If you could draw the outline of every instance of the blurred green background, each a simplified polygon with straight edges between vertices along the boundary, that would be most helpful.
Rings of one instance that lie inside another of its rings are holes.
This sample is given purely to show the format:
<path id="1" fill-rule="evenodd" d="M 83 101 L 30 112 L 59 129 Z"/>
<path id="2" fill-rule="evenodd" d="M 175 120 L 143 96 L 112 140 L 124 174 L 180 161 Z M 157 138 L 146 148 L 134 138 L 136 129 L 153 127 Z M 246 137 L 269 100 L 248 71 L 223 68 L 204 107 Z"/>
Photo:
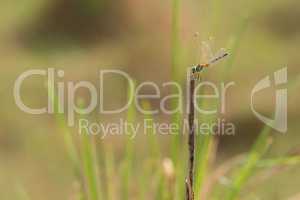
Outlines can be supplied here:
<path id="1" fill-rule="evenodd" d="M 237 125 L 236 136 L 221 137 L 214 167 L 232 156 L 248 151 L 263 126 L 254 116 L 250 109 L 250 92 L 254 85 L 262 78 L 287 65 L 289 84 L 298 79 L 300 61 L 299 57 L 300 43 L 300 2 L 291 0 L 262 0 L 226 1 L 216 0 L 158 1 L 124 0 L 120 1 L 98 0 L 28 0 L 14 1 L 2 0 L 0 4 L 0 59 L 1 67 L 0 92 L 1 96 L 0 113 L 0 199 L 75 199 L 77 184 L 60 129 L 53 115 L 28 115 L 17 108 L 13 96 L 13 86 L 16 79 L 24 70 L 55 68 L 65 70 L 64 81 L 73 80 L 87 80 L 98 84 L 98 69 L 120 69 L 125 71 L 138 82 L 149 81 L 160 83 L 172 80 L 175 76 L 184 86 L 185 70 L 190 66 L 199 62 L 198 44 L 193 35 L 198 31 L 200 40 L 206 40 L 213 35 L 216 48 L 225 47 L 234 52 L 231 58 L 212 69 L 205 71 L 205 80 L 217 81 L 226 73 L 228 81 L 235 81 L 237 85 L 227 98 L 227 109 L 226 118 Z M 139 136 L 134 143 L 135 160 L 131 166 L 129 199 L 143 199 L 139 196 L 140 190 L 146 190 L 144 199 L 159 199 L 152 194 L 154 189 L 161 182 L 150 176 L 158 169 L 164 158 L 170 157 L 170 136 L 157 136 L 160 157 L 156 168 L 149 168 L 149 140 L 143 136 Z M 255 180 L 244 192 L 242 199 L 287 199 L 299 193 L 300 172 L 299 166 L 290 168 L 259 182 Z M 101 179 L 103 191 L 111 185 L 115 186 L 111 194 L 116 195 L 106 199 L 126 199 L 121 192 L 122 185 L 117 170 L 123 160 L 127 141 L 124 136 L 112 136 L 103 140 L 96 137 L 94 141 L 97 146 L 100 173 L 104 176 L 104 169 L 116 170 L 113 177 Z M 298 89 L 289 89 L 288 104 L 288 134 L 272 133 L 274 143 L 268 152 L 269 156 L 280 156 L 300 146 L 299 125 L 298 120 L 300 116 L 298 101 L 300 97 Z M 47 91 L 42 79 L 34 78 L 24 83 L 22 90 L 24 101 L 30 105 L 43 106 L 47 99 Z M 126 99 L 126 87 L 118 80 L 111 80 L 104 97 L 111 107 L 121 105 Z M 258 98 L 256 108 L 270 115 L 274 108 L 274 88 L 270 88 Z M 94 112 L 90 117 L 97 121 L 113 122 L 127 115 L 102 116 Z M 113 155 L 115 168 L 105 167 L 106 151 Z M 146 186 L 139 188 L 139 177 L 147 177 Z M 171 118 L 162 114 L 154 117 L 161 121 L 167 121 Z M 78 135 L 76 128 L 69 128 L 72 136 Z M 88 95 L 83 90 L 79 96 L 88 99 Z M 181 152 L 187 153 L 185 146 L 179 146 Z M 171 182 L 169 186 L 165 186 L 167 191 L 173 191 Z M 157 106 L 157 102 L 150 102 L 151 106 Z M 182 173 L 186 173 L 184 167 Z"/>

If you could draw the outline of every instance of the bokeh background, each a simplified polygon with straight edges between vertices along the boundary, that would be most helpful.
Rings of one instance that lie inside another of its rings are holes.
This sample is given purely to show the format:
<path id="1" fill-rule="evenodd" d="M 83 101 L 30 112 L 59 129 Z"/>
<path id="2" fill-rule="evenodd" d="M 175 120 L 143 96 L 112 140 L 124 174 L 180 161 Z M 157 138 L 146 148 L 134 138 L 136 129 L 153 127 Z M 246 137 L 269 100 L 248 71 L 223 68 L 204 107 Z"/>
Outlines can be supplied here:
<path id="1" fill-rule="evenodd" d="M 24 70 L 53 68 L 65 70 L 64 81 L 88 80 L 98 85 L 98 69 L 122 69 L 138 82 L 151 81 L 158 83 L 169 81 L 175 76 L 184 86 L 185 70 L 190 66 L 200 61 L 199 40 L 206 40 L 210 37 L 214 37 L 214 48 L 224 47 L 235 53 L 228 60 L 205 72 L 205 79 L 218 82 L 225 73 L 228 81 L 235 81 L 237 85 L 227 98 L 227 108 L 226 119 L 236 124 L 237 130 L 236 135 L 220 138 L 215 166 L 232 156 L 248 151 L 263 126 L 254 116 L 250 109 L 250 92 L 254 85 L 262 78 L 287 65 L 289 83 L 297 83 L 299 71 L 300 29 L 299 23 L 300 13 L 300 2 L 291 0 L 263 0 L 225 1 L 217 0 L 207 1 L 189 0 L 179 2 L 177 6 L 171 0 L 163 1 L 123 0 L 119 1 L 99 0 L 30 0 L 14 1 L 2 0 L 0 4 L 0 59 L 1 67 L 0 92 L 1 96 L 0 113 L 0 200 L 23 199 L 27 196 L 31 199 L 73 199 L 72 194 L 76 187 L 71 164 L 67 155 L 62 134 L 53 115 L 28 115 L 17 108 L 13 96 L 13 86 L 16 79 Z M 242 199 L 287 199 L 299 193 L 300 169 L 296 166 L 251 185 L 249 195 Z M 287 153 L 300 147 L 299 126 L 298 120 L 300 116 L 298 88 L 289 89 L 288 104 L 288 130 L 287 134 L 273 133 L 273 144 L 267 155 L 278 156 Z M 24 83 L 22 90 L 24 101 L 30 105 L 43 106 L 47 100 L 47 91 L 42 78 L 33 78 Z M 126 140 L 125 136 L 113 136 L 102 140 L 96 138 L 100 163 L 108 148 L 112 151 L 117 165 L 123 159 Z M 109 107 L 121 105 L 126 99 L 126 88 L 121 80 L 111 79 L 104 96 Z M 146 138 L 139 136 L 133 147 L 137 155 L 132 177 L 143 176 L 149 149 Z M 275 104 L 274 87 L 266 90 L 256 98 L 256 108 L 268 116 L 272 114 Z M 170 136 L 157 136 L 162 157 L 170 157 Z M 89 117 L 107 122 L 116 121 L 127 113 L 109 116 L 94 113 Z M 117 176 L 103 181 L 103 187 L 110 184 L 120 185 Z M 139 199 L 137 188 L 133 186 L 130 199 Z M 154 117 L 161 121 L 168 121 L 171 117 L 161 114 Z M 82 98 L 90 99 L 86 91 L 80 91 L 78 95 Z M 79 135 L 76 128 L 69 128 L 73 136 Z M 116 199 L 124 199 L 116 189 Z M 150 102 L 151 106 L 158 106 L 157 102 Z M 195 31 L 199 33 L 198 39 L 194 37 Z M 103 169 L 99 163 L 99 170 Z M 150 199 L 157 199 L 150 195 Z"/>

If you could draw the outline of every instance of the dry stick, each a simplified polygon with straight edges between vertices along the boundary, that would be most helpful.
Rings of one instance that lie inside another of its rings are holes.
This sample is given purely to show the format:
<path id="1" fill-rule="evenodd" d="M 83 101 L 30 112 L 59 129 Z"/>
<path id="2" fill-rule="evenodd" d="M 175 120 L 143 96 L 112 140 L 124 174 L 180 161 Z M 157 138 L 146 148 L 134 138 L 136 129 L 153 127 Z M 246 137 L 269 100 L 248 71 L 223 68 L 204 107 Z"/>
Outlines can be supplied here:
<path id="1" fill-rule="evenodd" d="M 194 168 L 194 158 L 195 144 L 195 140 L 194 113 L 194 95 L 195 85 L 195 81 L 196 80 L 192 79 L 190 81 L 190 86 L 189 109 L 189 114 L 188 118 L 189 122 L 189 135 L 188 139 L 189 155 L 189 168 L 188 173 L 189 171 L 188 178 L 188 179 L 186 183 L 186 194 L 187 200 L 193 200 L 194 198 L 193 184 Z"/>

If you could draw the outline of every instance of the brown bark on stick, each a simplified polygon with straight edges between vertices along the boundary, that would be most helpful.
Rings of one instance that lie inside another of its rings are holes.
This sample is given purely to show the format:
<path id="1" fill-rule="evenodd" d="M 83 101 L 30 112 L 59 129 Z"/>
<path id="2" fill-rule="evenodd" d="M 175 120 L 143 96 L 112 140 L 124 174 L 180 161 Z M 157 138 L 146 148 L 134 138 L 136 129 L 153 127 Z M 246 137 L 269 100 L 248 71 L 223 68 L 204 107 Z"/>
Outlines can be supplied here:
<path id="1" fill-rule="evenodd" d="M 195 112 L 194 103 L 194 96 L 195 84 L 195 80 L 191 79 L 190 82 L 189 88 L 190 92 L 189 103 L 189 116 L 188 114 L 189 126 L 188 144 L 189 152 L 189 160 L 188 173 L 188 177 L 186 181 L 186 199 L 189 200 L 194 200 L 193 182 L 195 181 L 193 180 L 194 174 L 194 162 L 195 142 L 195 134 L 194 119 L 195 115 L 194 110 Z"/>

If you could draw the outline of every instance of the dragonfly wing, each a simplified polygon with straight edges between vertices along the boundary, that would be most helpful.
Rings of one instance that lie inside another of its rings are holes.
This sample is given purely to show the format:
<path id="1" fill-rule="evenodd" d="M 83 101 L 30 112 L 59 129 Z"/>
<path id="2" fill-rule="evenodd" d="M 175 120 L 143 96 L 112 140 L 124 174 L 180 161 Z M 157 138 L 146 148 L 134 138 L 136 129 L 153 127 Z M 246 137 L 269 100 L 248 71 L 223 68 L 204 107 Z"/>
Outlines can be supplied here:
<path id="1" fill-rule="evenodd" d="M 222 48 L 210 59 L 209 64 L 213 64 L 220 60 L 228 54 L 226 50 L 223 48 Z"/>
<path id="2" fill-rule="evenodd" d="M 210 61 L 213 57 L 213 55 L 211 47 L 209 43 L 204 41 L 201 44 L 201 56 L 202 54 L 201 62 L 205 63 L 209 63 L 207 62 Z"/>

